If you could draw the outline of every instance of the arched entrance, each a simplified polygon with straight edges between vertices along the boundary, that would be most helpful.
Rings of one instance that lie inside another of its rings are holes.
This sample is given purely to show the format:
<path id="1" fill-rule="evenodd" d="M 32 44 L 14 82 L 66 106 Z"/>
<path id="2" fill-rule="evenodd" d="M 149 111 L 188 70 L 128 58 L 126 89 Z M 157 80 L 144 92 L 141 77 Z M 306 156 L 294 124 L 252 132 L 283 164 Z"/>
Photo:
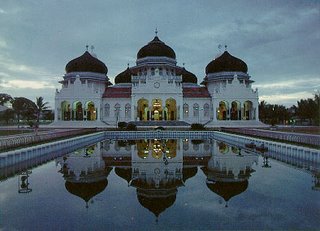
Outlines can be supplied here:
<path id="1" fill-rule="evenodd" d="M 137 113 L 140 120 L 141 121 L 145 121 L 149 120 L 149 109 L 148 100 L 146 99 L 139 99 L 137 105 Z"/>
<path id="2" fill-rule="evenodd" d="M 97 118 L 97 112 L 95 106 L 95 104 L 91 101 L 90 101 L 86 103 L 86 114 L 87 120 L 92 121 L 92 120 L 96 120 Z"/>
<path id="3" fill-rule="evenodd" d="M 72 115 L 73 120 L 83 120 L 83 112 L 82 103 L 79 101 L 77 101 L 73 103 L 73 117 Z"/>
<path id="4" fill-rule="evenodd" d="M 152 101 L 151 118 L 153 120 L 162 120 L 163 118 L 162 112 L 163 112 L 162 104 L 162 100 L 160 99 L 153 99 Z"/>
<path id="5" fill-rule="evenodd" d="M 234 101 L 231 103 L 231 107 L 230 116 L 231 120 L 237 120 L 241 119 L 241 112 L 240 108 L 241 110 L 240 102 L 238 101 Z"/>
<path id="6" fill-rule="evenodd" d="M 244 120 L 252 120 L 253 118 L 253 103 L 250 101 L 245 101 L 244 104 Z"/>
<path id="7" fill-rule="evenodd" d="M 61 103 L 61 116 L 62 120 L 67 121 L 71 120 L 71 112 L 70 103 L 68 101 L 64 101 L 62 102 Z"/>
<path id="8" fill-rule="evenodd" d="M 220 101 L 219 104 L 219 108 L 217 110 L 217 119 L 220 120 L 226 120 L 227 118 L 227 113 L 229 109 L 228 104 L 226 101 Z"/>
<path id="9" fill-rule="evenodd" d="M 172 98 L 170 98 L 166 100 L 166 104 L 164 116 L 164 120 L 176 120 L 177 118 L 177 113 L 176 100 Z"/>

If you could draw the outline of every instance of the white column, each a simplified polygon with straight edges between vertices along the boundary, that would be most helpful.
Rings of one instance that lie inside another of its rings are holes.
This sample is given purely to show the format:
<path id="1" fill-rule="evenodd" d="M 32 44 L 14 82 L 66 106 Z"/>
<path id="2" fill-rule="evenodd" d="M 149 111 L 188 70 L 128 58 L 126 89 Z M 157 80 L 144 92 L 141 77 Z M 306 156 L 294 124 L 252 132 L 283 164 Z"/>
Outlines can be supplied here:
<path id="1" fill-rule="evenodd" d="M 211 106 L 212 107 L 213 119 L 213 121 L 217 121 L 217 113 L 216 115 L 217 111 L 217 108 L 215 104 L 213 102 Z"/>
<path id="2" fill-rule="evenodd" d="M 54 120 L 56 123 L 58 120 L 58 112 L 59 114 L 58 108 L 59 106 L 57 105 L 61 105 L 61 102 L 57 101 L 56 101 L 55 105 L 55 109 Z M 60 119 L 61 120 L 62 120 L 61 116 Z M 60 111 L 62 111 L 61 109 Z"/>

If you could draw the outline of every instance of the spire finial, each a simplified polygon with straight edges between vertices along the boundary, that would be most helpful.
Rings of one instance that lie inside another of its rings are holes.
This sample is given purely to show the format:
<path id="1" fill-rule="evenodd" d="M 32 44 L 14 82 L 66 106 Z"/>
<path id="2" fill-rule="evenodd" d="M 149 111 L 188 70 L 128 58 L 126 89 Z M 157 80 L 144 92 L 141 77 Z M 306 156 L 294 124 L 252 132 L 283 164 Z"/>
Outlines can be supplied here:
<path id="1" fill-rule="evenodd" d="M 127 68 L 129 68 L 129 61 L 127 64 Z"/>
<path id="2" fill-rule="evenodd" d="M 225 51 L 227 51 L 227 45 L 225 43 L 225 47 L 224 45 L 225 48 Z"/>
<path id="3" fill-rule="evenodd" d="M 88 51 L 89 45 L 87 43 L 86 47 L 86 51 Z"/>
<path id="4" fill-rule="evenodd" d="M 185 67 L 185 63 L 183 61 L 183 67 Z"/>
<path id="5" fill-rule="evenodd" d="M 155 30 L 155 35 L 157 36 L 158 33 L 157 26 Z"/>

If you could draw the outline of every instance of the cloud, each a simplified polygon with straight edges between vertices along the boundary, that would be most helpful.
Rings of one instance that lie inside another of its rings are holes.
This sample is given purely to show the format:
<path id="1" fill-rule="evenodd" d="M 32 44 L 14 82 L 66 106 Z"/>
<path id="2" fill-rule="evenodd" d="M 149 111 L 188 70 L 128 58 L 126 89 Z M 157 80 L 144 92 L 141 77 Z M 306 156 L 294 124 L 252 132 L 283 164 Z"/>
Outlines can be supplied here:
<path id="1" fill-rule="evenodd" d="M 0 8 L 0 14 L 6 14 L 7 13 L 4 9 Z"/>
<path id="2" fill-rule="evenodd" d="M 270 89 L 275 90 L 284 89 L 288 90 L 289 89 L 306 88 L 311 88 L 315 89 L 320 87 L 320 77 L 310 77 L 306 78 L 306 76 L 301 76 L 301 79 L 295 79 L 287 80 L 275 81 L 264 83 L 255 84 L 253 85 L 259 89 Z"/>
<path id="3" fill-rule="evenodd" d="M 276 94 L 260 95 L 259 97 L 259 101 L 265 101 L 268 103 L 273 104 L 277 104 L 284 105 L 288 107 L 292 105 L 296 105 L 298 100 L 302 99 L 313 98 L 314 96 L 311 92 L 303 91 L 299 92 L 298 92 L 283 94 Z"/>
<path id="4" fill-rule="evenodd" d="M 54 89 L 55 87 L 55 86 L 50 84 L 50 83 L 42 81 L 38 81 L 24 80 L 14 79 L 16 80 L 9 80 L 5 81 L 2 83 L 0 83 L 0 86 L 4 88 L 8 88 L 23 89 L 40 89 L 45 88 Z"/>

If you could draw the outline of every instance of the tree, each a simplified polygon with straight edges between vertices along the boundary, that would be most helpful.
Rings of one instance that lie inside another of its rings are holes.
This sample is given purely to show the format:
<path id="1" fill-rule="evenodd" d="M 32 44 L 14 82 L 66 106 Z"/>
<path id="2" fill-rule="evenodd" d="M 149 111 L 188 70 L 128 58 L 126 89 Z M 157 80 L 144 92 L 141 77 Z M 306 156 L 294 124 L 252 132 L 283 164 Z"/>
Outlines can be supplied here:
<path id="1" fill-rule="evenodd" d="M 267 102 L 263 100 L 259 103 L 259 117 L 261 121 L 266 122 L 267 120 Z"/>
<path id="2" fill-rule="evenodd" d="M 48 102 L 44 102 L 44 101 L 43 97 L 39 96 L 41 97 L 36 97 L 36 111 L 37 119 L 37 123 L 39 123 L 40 116 L 43 111 L 48 109 L 49 107 L 47 106 Z"/>
<path id="3" fill-rule="evenodd" d="M 5 93 L 0 93 L 0 105 L 2 105 L 2 106 L 7 102 L 12 100 L 12 97 L 9 95 Z"/>
<path id="4" fill-rule="evenodd" d="M 14 112 L 13 110 L 9 108 L 10 109 L 5 110 L 2 115 L 3 119 L 7 122 L 5 123 L 8 124 L 10 120 L 14 118 Z"/>
<path id="5" fill-rule="evenodd" d="M 17 116 L 18 124 L 18 128 L 20 125 L 20 120 L 21 116 L 27 119 L 28 120 L 33 119 L 35 113 L 37 108 L 36 104 L 30 100 L 26 98 L 22 97 L 15 97 L 12 101 L 12 107 L 14 111 Z"/>

